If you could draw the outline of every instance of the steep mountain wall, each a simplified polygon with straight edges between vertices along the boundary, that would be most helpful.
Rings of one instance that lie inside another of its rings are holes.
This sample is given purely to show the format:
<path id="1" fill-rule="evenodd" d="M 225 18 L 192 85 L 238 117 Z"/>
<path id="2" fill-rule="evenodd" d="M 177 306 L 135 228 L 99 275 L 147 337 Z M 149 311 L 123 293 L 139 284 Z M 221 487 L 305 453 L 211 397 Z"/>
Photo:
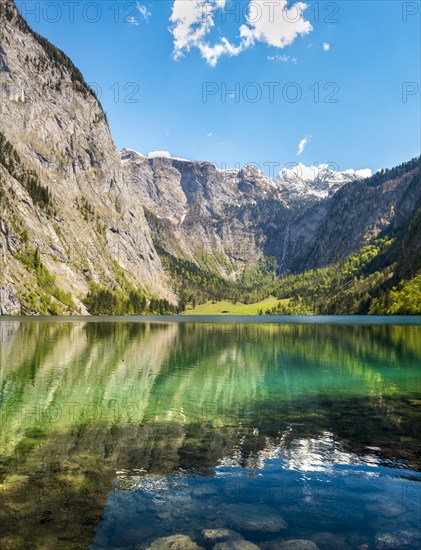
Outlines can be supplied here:
<path id="1" fill-rule="evenodd" d="M 136 191 L 138 201 L 159 220 L 161 224 L 151 224 L 155 237 L 167 251 L 176 256 L 186 257 L 200 264 L 202 250 L 210 268 L 225 276 L 236 277 L 245 267 L 256 266 L 263 257 L 276 257 L 280 274 L 289 271 L 296 272 L 329 265 L 360 249 L 383 232 L 400 232 L 408 224 L 421 193 L 419 161 L 415 159 L 402 167 L 363 180 L 361 174 L 368 175 L 369 171 L 334 172 L 326 166 L 311 179 L 307 173 L 311 167 L 303 175 L 296 171 L 286 171 L 275 181 L 262 175 L 252 167 L 236 170 L 220 171 L 210 163 L 187 161 L 170 158 L 148 158 L 133 151 L 123 150 L 122 156 L 124 175 Z M 215 260 L 212 264 L 208 256 L 213 256 Z"/>
<path id="2" fill-rule="evenodd" d="M 403 174 L 385 181 L 377 185 L 371 185 L 369 180 L 352 182 L 342 188 L 331 199 L 317 203 L 300 216 L 287 228 L 284 244 L 283 269 L 295 272 L 326 266 L 341 260 L 349 254 L 368 244 L 371 240 L 383 234 L 398 235 L 405 230 L 415 211 L 415 207 L 421 196 L 420 166 L 409 164 L 408 171 Z"/>
<path id="3" fill-rule="evenodd" d="M 1 229 L 0 234 L 1 282 L 10 284 L 28 310 L 36 310 L 43 298 L 52 301 L 60 311 L 70 308 L 51 296 L 51 288 L 44 288 L 32 266 L 34 250 L 39 250 L 39 261 L 56 280 L 56 287 L 72 294 L 76 306 L 84 310 L 80 300 L 86 295 L 90 281 L 118 288 L 116 273 L 122 268 L 131 284 L 137 288 L 173 299 L 140 204 L 131 200 L 130 186 L 123 178 L 119 155 L 111 137 L 105 114 L 95 96 L 85 82 L 82 75 L 65 55 L 41 37 L 31 31 L 10 0 L 0 0 L 0 161 Z"/>
<path id="4" fill-rule="evenodd" d="M 275 218 L 281 225 L 291 219 L 292 211 L 274 181 L 262 175 L 255 168 L 247 167 L 239 171 L 220 171 L 212 163 L 188 161 L 170 158 L 149 158 L 130 150 L 123 150 L 122 157 L 124 176 L 136 191 L 137 200 L 159 221 L 161 230 L 155 236 L 170 253 L 190 260 L 230 278 L 235 278 L 247 266 L 255 266 L 264 255 L 265 238 L 265 225 L 272 223 Z M 164 224 L 166 231 L 161 231 Z"/>

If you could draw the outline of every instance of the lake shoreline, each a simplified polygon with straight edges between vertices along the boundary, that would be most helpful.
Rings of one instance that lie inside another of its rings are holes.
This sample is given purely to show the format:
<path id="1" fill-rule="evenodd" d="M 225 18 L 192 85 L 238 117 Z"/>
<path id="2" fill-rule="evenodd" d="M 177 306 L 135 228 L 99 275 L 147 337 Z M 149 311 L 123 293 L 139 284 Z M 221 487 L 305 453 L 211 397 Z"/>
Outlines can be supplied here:
<path id="1" fill-rule="evenodd" d="M 207 323 L 211 322 L 220 323 L 224 322 L 229 324 L 236 323 L 259 324 L 353 324 L 368 325 L 421 325 L 421 316 L 386 316 L 364 315 L 288 315 L 284 316 L 270 315 L 166 315 L 100 316 L 81 315 L 77 316 L 53 316 L 33 315 L 31 316 L 0 316 L 0 322 L 18 322 L 22 321 L 47 322 L 113 322 L 147 323 L 151 322 L 158 323 Z"/>

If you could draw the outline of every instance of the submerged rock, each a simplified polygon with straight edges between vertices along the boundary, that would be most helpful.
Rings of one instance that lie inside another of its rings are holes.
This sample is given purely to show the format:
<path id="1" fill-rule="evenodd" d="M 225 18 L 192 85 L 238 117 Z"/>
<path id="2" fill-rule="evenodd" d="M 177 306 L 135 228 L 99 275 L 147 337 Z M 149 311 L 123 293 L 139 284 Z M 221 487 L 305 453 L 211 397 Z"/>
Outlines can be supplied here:
<path id="1" fill-rule="evenodd" d="M 241 531 L 277 532 L 287 528 L 287 524 L 279 514 L 276 509 L 264 506 L 255 506 L 251 504 L 229 504 L 222 507 L 221 511 L 227 522 L 231 526 Z"/>
<path id="2" fill-rule="evenodd" d="M 281 541 L 271 541 L 266 544 L 266 549 L 269 550 L 319 550 L 319 548 L 314 542 L 310 540 L 298 539 L 291 539 L 293 540 Z"/>
<path id="3" fill-rule="evenodd" d="M 151 546 L 149 546 L 148 550 L 203 550 L 203 548 L 199 546 L 189 537 L 185 535 L 178 534 L 167 537 L 159 538 L 154 541 Z"/>
<path id="4" fill-rule="evenodd" d="M 394 550 L 419 548 L 421 543 L 421 537 L 420 533 L 414 530 L 408 530 L 406 531 L 400 531 L 392 533 L 390 532 L 376 534 L 375 545 L 376 550 Z"/>
<path id="5" fill-rule="evenodd" d="M 311 540 L 316 543 L 317 546 L 324 550 L 347 550 L 347 546 L 345 538 L 346 537 L 328 532 L 320 532 L 310 536 Z"/>
<path id="6" fill-rule="evenodd" d="M 223 542 L 217 543 L 213 548 L 213 550 L 261 550 L 258 546 L 250 542 L 243 539 L 230 539 Z"/>
<path id="7" fill-rule="evenodd" d="M 24 550 L 25 548 L 25 543 L 23 538 L 19 536 L 10 535 L 5 537 L 0 538 L 0 548 L 4 550 Z"/>
<path id="8" fill-rule="evenodd" d="M 405 507 L 399 503 L 391 502 L 377 502 L 369 503 L 366 505 L 366 509 L 370 514 L 378 516 L 385 517 L 389 518 L 396 517 L 405 513 Z"/>
<path id="9" fill-rule="evenodd" d="M 220 528 L 214 529 L 207 529 L 202 531 L 203 538 L 207 541 L 212 542 L 220 542 L 228 540 L 228 539 L 233 540 L 233 539 L 237 540 L 241 540 L 244 538 L 240 534 L 232 530 L 228 529 Z"/>

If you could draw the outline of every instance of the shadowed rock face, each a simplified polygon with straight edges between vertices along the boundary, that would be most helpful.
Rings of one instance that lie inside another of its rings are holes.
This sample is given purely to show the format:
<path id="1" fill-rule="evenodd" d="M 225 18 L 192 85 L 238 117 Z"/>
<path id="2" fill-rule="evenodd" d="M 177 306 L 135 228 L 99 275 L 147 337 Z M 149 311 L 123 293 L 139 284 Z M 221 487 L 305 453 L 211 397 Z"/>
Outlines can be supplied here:
<path id="1" fill-rule="evenodd" d="M 211 163 L 188 161 L 170 158 L 149 158 L 130 150 L 122 150 L 123 175 L 135 190 L 138 201 L 167 227 L 167 238 L 162 241 L 162 234 L 156 237 L 169 252 L 199 263 L 204 255 L 221 256 L 216 259 L 217 271 L 228 277 L 238 275 L 245 266 L 254 265 L 264 256 L 265 233 L 264 225 L 276 217 L 282 222 L 290 218 L 290 207 L 282 197 L 280 190 L 273 180 L 261 175 L 255 168 L 247 167 L 239 171 L 231 170 L 221 171 Z M 174 247 L 174 241 L 179 246 L 177 251 Z"/>
<path id="2" fill-rule="evenodd" d="M 0 0 L 0 130 L 6 143 L 12 146 L 14 152 L 8 153 L 4 144 L 0 166 L 1 211 L 0 256 L 2 267 L 1 278 L 12 285 L 19 295 L 24 293 L 23 277 L 28 280 L 28 288 L 38 285 L 18 257 L 24 247 L 39 248 L 42 262 L 57 279 L 59 286 L 73 295 L 77 305 L 87 291 L 89 279 L 110 285 L 115 278 L 113 262 L 118 262 L 127 272 L 129 279 L 137 286 L 174 299 L 166 283 L 160 260 L 154 248 L 142 206 L 132 199 L 130 184 L 123 179 L 119 154 L 115 148 L 103 110 L 81 75 L 65 55 L 29 29 L 11 0 Z M 40 206 L 22 182 L 22 174 L 34 172 L 40 185 L 49 190 L 51 198 L 49 210 Z M 15 168 L 10 168 L 10 154 Z M 28 234 L 22 239 L 25 229 Z"/>
<path id="3" fill-rule="evenodd" d="M 366 182 L 352 182 L 342 188 L 329 200 L 319 202 L 308 209 L 289 225 L 285 234 L 283 268 L 296 272 L 306 269 L 322 267 L 342 259 L 347 255 L 359 249 L 384 232 L 392 232 L 397 234 L 406 228 L 412 217 L 417 203 L 421 195 L 420 166 L 399 177 L 386 181 L 378 186 L 372 187 Z"/>

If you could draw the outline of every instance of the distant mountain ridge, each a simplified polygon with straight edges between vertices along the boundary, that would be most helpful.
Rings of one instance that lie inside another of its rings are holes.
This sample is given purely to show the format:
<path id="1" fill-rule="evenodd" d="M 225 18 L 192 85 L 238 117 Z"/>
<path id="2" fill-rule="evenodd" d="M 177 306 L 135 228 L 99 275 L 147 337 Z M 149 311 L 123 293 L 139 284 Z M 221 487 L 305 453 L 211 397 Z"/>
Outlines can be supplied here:
<path id="1" fill-rule="evenodd" d="M 296 198 L 299 199 L 306 195 L 312 195 L 317 198 L 322 199 L 327 198 L 332 195 L 347 183 L 357 180 L 365 179 L 371 177 L 372 173 L 370 169 L 364 169 L 356 170 L 352 169 L 340 171 L 330 164 L 322 164 L 315 166 L 307 166 L 300 163 L 290 168 L 285 168 L 281 170 L 276 179 L 277 183 L 286 188 L 288 192 Z"/>
<path id="2" fill-rule="evenodd" d="M 391 179 L 381 182 L 382 173 L 371 176 L 371 170 L 334 171 L 328 164 L 312 167 L 298 165 L 294 168 L 282 170 L 276 181 L 264 175 L 251 165 L 238 170 L 220 170 L 211 163 L 175 159 L 169 156 L 147 156 L 125 149 L 121 154 L 125 177 L 136 191 L 138 199 L 150 214 L 165 223 L 167 232 L 154 236 L 169 253 L 194 261 L 200 266 L 209 268 L 206 255 L 214 254 L 213 270 L 225 277 L 236 278 L 244 268 L 257 265 L 266 257 L 276 258 L 280 272 L 304 270 L 331 264 L 363 246 L 386 229 L 408 221 L 413 204 L 401 202 L 405 195 L 408 178 L 391 174 Z M 359 203 L 354 203 L 354 196 L 361 196 Z M 173 242 L 178 242 L 178 252 L 174 250 Z M 413 192 L 413 200 L 419 191 L 418 186 Z M 416 165 L 408 165 L 408 169 L 416 169 Z M 333 224 L 333 232 L 328 228 Z"/>
<path id="3" fill-rule="evenodd" d="M 283 168 L 274 179 L 263 174 L 261 170 L 257 169 L 254 164 L 246 165 L 240 169 L 223 168 L 219 170 L 225 179 L 232 179 L 239 178 L 244 171 L 252 172 L 254 177 L 260 176 L 261 180 L 266 182 L 275 189 L 285 190 L 289 195 L 295 199 L 312 196 L 319 199 L 331 196 L 344 185 L 352 181 L 366 179 L 372 176 L 372 169 L 350 169 L 341 171 L 333 164 L 320 164 L 307 166 L 301 163 L 291 163 L 290 167 Z M 157 158 L 183 162 L 199 164 L 204 161 L 196 161 L 172 156 L 166 151 L 155 151 L 145 155 L 133 149 L 125 148 L 121 152 L 122 161 L 127 161 L 135 157 L 147 159 Z M 214 166 L 219 169 L 218 165 Z"/>

